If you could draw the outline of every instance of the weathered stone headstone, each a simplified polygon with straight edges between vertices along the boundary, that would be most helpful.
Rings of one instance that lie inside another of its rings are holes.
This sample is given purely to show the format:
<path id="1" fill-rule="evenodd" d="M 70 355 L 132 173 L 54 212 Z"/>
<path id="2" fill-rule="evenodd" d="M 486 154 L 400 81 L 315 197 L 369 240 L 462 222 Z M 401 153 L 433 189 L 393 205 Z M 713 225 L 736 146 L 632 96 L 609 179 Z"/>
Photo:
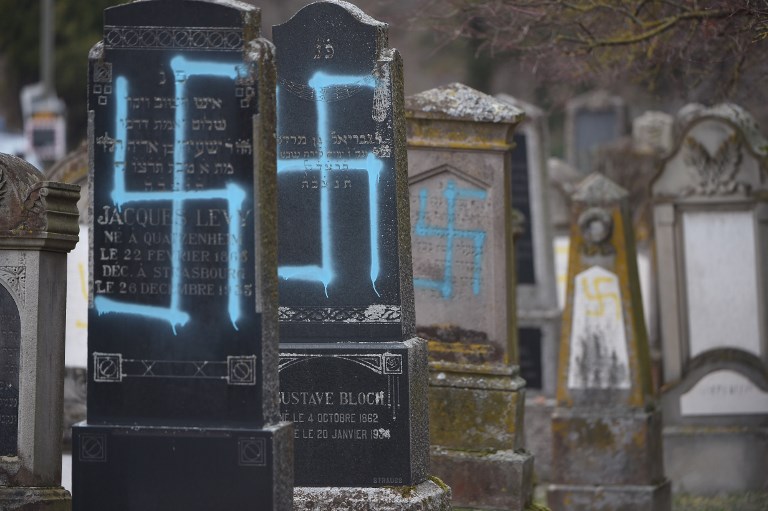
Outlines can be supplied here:
<path id="1" fill-rule="evenodd" d="M 387 25 L 371 18 L 351 4 L 339 1 L 320 1 L 304 7 L 287 22 L 272 29 L 278 54 L 278 145 L 277 166 L 279 193 L 280 395 L 283 418 L 296 424 L 296 506 L 308 499 L 329 510 L 352 504 L 363 494 L 373 502 L 388 502 L 396 492 L 382 487 L 417 485 L 417 491 L 396 509 L 446 504 L 450 494 L 427 479 L 429 456 L 426 343 L 414 336 L 411 260 L 407 206 L 406 157 L 402 89 L 402 63 L 396 50 L 387 47 Z"/>
<path id="2" fill-rule="evenodd" d="M 274 154 L 274 70 L 272 45 L 260 37 L 260 10 L 245 3 L 168 0 L 135 2 L 105 10 L 104 39 L 91 50 L 88 89 L 92 203 L 87 422 L 73 428 L 73 495 L 76 510 L 203 509 L 243 509 L 257 502 L 262 509 L 285 510 L 292 508 L 292 427 L 279 421 L 276 274 L 276 200 Z"/>
<path id="3" fill-rule="evenodd" d="M 674 117 L 664 112 L 656 111 L 648 111 L 632 120 L 632 136 L 634 143 L 638 150 L 659 153 L 666 153 L 672 148 L 673 138 L 673 131 Z"/>
<path id="4" fill-rule="evenodd" d="M 540 391 L 545 395 L 554 396 L 556 385 L 556 369 L 560 327 L 559 321 L 560 315 L 557 302 L 551 222 L 549 218 L 548 175 L 547 167 L 548 149 L 548 133 L 545 114 L 536 106 L 501 93 L 497 99 L 509 103 L 525 112 L 526 116 L 514 135 L 515 148 L 512 153 L 511 186 L 512 206 L 522 212 L 525 217 L 524 231 L 515 241 L 515 264 L 517 281 L 517 320 L 520 355 L 521 376 L 525 379 L 528 391 Z"/>
<path id="5" fill-rule="evenodd" d="M 602 145 L 615 140 L 626 134 L 628 128 L 627 107 L 622 97 L 610 95 L 607 91 L 596 90 L 571 99 L 566 106 L 565 135 L 566 151 L 566 159 L 569 164 L 577 169 L 583 175 L 589 174 L 595 170 L 595 151 Z"/>
<path id="6" fill-rule="evenodd" d="M 71 447 L 72 425 L 86 419 L 87 343 L 88 294 L 89 243 L 88 212 L 90 201 L 88 190 L 88 157 L 87 144 L 84 140 L 80 146 L 45 171 L 46 179 L 80 186 L 80 198 L 77 205 L 79 212 L 79 243 L 67 256 L 67 288 L 66 311 L 64 396 L 64 421 L 63 436 L 66 447 Z"/>
<path id="7" fill-rule="evenodd" d="M 452 84 L 407 97 L 409 180 L 411 203 L 417 334 L 429 340 L 430 364 L 430 422 L 433 472 L 454 488 L 454 505 L 495 509 L 523 509 L 531 502 L 533 457 L 523 450 L 524 382 L 519 375 L 517 329 L 515 318 L 515 280 L 512 205 L 513 131 L 525 115 L 517 108 L 461 84 Z"/>
<path id="8" fill-rule="evenodd" d="M 768 468 L 768 317 L 765 305 L 768 301 L 768 193 L 768 143 L 748 113 L 736 105 L 724 104 L 709 108 L 691 104 L 680 112 L 675 146 L 652 183 L 665 386 L 662 397 L 666 467 L 677 489 L 702 494 L 749 490 L 764 490 Z M 723 468 L 715 473 L 706 468 L 713 464 Z"/>
<path id="9" fill-rule="evenodd" d="M 62 395 L 64 372 L 64 348 L 66 281 L 66 253 L 73 249 L 78 240 L 77 205 L 80 187 L 42 180 L 42 175 L 31 165 L 17 157 L 0 154 L 0 509 L 68 511 L 71 507 L 70 493 L 61 488 Z"/>
<path id="10" fill-rule="evenodd" d="M 517 283 L 517 315 L 520 369 L 521 376 L 526 382 L 525 447 L 536 455 L 535 471 L 539 481 L 549 480 L 551 460 L 551 438 L 549 430 L 556 386 L 557 358 L 559 343 L 561 309 L 558 307 L 553 238 L 549 204 L 549 179 L 547 165 L 549 150 L 549 133 L 544 112 L 535 106 L 505 94 L 498 94 L 497 98 L 518 107 L 527 114 L 514 136 L 515 148 L 512 154 L 512 206 L 526 215 L 525 232 L 515 240 L 515 256 Z"/>
<path id="11" fill-rule="evenodd" d="M 548 489 L 548 502 L 553 511 L 620 510 L 665 511 L 671 507 L 670 486 L 663 473 L 661 438 L 661 415 L 653 404 L 648 349 L 639 285 L 633 232 L 626 191 L 600 174 L 592 174 L 582 182 L 573 197 L 573 219 L 571 235 L 566 308 L 564 312 L 556 409 L 552 419 L 553 450 L 552 484 Z"/>

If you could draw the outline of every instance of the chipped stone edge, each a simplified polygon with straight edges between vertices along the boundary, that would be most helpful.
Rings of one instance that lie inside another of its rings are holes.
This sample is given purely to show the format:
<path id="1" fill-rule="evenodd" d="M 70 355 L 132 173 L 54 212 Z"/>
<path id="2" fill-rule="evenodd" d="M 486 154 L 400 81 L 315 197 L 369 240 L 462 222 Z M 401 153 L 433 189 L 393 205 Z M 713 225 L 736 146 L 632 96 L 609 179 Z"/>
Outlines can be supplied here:
<path id="1" fill-rule="evenodd" d="M 451 491 L 447 486 L 438 484 L 435 480 L 429 479 L 424 482 L 414 486 L 353 488 L 339 487 L 294 487 L 294 509 L 317 511 L 336 511 L 343 509 L 350 511 L 368 511 L 372 509 L 385 509 L 393 511 L 439 511 L 450 509 Z"/>

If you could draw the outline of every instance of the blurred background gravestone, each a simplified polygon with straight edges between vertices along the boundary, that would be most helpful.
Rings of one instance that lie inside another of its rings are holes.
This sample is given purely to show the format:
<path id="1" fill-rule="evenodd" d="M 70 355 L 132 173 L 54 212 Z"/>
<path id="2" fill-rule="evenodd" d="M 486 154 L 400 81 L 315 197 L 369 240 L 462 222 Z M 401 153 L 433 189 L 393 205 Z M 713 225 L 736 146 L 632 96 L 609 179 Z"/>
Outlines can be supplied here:
<path id="1" fill-rule="evenodd" d="M 80 186 L 80 198 L 77 204 L 79 216 L 79 243 L 67 256 L 67 286 L 65 346 L 64 401 L 64 422 L 63 435 L 65 451 L 71 448 L 71 426 L 86 419 L 87 322 L 88 314 L 88 260 L 89 248 L 88 209 L 90 198 L 88 186 L 88 161 L 87 144 L 83 143 L 76 149 L 57 162 L 45 172 L 47 179 Z M 64 464 L 64 471 L 70 473 L 71 459 L 67 458 Z M 67 481 L 71 485 L 71 473 Z"/>
<path id="2" fill-rule="evenodd" d="M 387 24 L 376 21 L 348 2 L 320 1 L 302 8 L 289 21 L 272 29 L 278 53 L 278 143 L 277 170 L 279 191 L 280 381 L 282 418 L 296 423 L 295 469 L 296 473 L 295 505 L 299 508 L 326 509 L 441 509 L 450 506 L 450 490 L 429 480 L 428 378 L 426 342 L 415 337 L 409 226 L 407 212 L 407 178 L 401 59 L 396 50 L 387 46 Z M 391 487 L 413 487 L 404 492 Z"/>
<path id="3" fill-rule="evenodd" d="M 417 334 L 429 341 L 430 363 L 430 422 L 433 472 L 452 486 L 455 506 L 489 509 L 524 509 L 531 504 L 533 457 L 523 449 L 525 383 L 520 377 L 515 306 L 515 278 L 512 210 L 513 132 L 525 115 L 520 109 L 456 82 L 406 98 L 408 125 L 408 165 L 411 206 Z"/>
<path id="4" fill-rule="evenodd" d="M 652 398 L 651 373 L 636 260 L 635 246 L 627 192 L 602 175 L 595 173 L 585 179 L 574 194 L 566 308 L 564 312 L 556 409 L 552 419 L 553 459 L 552 482 L 548 490 L 548 502 L 554 511 L 604 510 L 609 511 L 669 511 L 671 507 L 670 483 L 664 478 L 661 439 L 661 415 Z"/>
<path id="5" fill-rule="evenodd" d="M 673 117 L 666 113 L 649 111 L 634 119 L 632 123 L 632 134 L 605 144 L 595 151 L 594 156 L 595 166 L 597 170 L 627 191 L 637 250 L 637 260 L 645 320 L 652 360 L 652 371 L 655 388 L 661 384 L 661 350 L 659 342 L 657 292 L 656 291 L 652 211 L 650 191 L 650 183 L 657 172 L 662 159 L 671 148 L 672 138 Z"/>
<path id="6" fill-rule="evenodd" d="M 506 94 L 498 94 L 497 99 L 511 104 L 525 112 L 526 118 L 518 127 L 514 135 L 515 148 L 512 153 L 512 206 L 526 215 L 523 231 L 514 241 L 517 294 L 516 298 L 520 372 L 521 376 L 526 382 L 525 447 L 536 456 L 535 471 L 538 481 L 548 481 L 551 456 L 551 440 L 549 429 L 555 396 L 560 329 L 560 309 L 558 305 L 552 227 L 550 217 L 547 163 L 549 152 L 549 132 L 547 126 L 547 118 L 542 109 Z"/>
<path id="7" fill-rule="evenodd" d="M 41 510 L 64 511 L 71 509 L 71 495 L 61 487 L 62 394 L 64 370 L 64 346 L 66 295 L 66 254 L 78 243 L 77 205 L 79 186 L 42 180 L 42 174 L 30 164 L 16 157 L 0 153 L 0 509 L 31 511 Z"/>
<path id="8" fill-rule="evenodd" d="M 678 114 L 675 145 L 652 184 L 663 356 L 663 380 L 664 438 L 667 470 L 677 491 L 704 494 L 768 489 L 768 311 L 768 271 L 768 144 L 748 112 L 733 104 L 723 104 L 710 108 L 690 104 Z"/>
<path id="9" fill-rule="evenodd" d="M 595 171 L 595 152 L 603 145 L 611 142 L 621 137 L 627 133 L 629 124 L 626 104 L 621 97 L 612 95 L 608 92 L 603 90 L 595 90 L 576 97 L 568 101 L 566 107 L 565 132 L 565 152 L 567 162 L 584 176 Z"/>
<path id="10" fill-rule="evenodd" d="M 73 428 L 73 503 L 76 510 L 242 509 L 257 501 L 262 509 L 287 510 L 292 507 L 292 427 L 279 421 L 274 140 L 274 68 L 272 44 L 260 38 L 260 10 L 246 4 L 169 0 L 152 0 L 113 7 L 104 11 L 104 38 L 91 49 L 88 90 L 92 216 L 91 221 L 90 304 L 88 322 L 88 421 Z"/>

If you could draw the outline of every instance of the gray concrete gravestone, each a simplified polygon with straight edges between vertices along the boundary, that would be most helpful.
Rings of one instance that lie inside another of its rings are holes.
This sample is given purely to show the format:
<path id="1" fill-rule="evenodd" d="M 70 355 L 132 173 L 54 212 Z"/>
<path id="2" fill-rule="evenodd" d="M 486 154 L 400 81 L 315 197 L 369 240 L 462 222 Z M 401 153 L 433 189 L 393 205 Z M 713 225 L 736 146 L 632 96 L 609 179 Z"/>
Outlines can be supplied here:
<path id="1" fill-rule="evenodd" d="M 66 284 L 66 255 L 78 242 L 77 205 L 80 187 L 42 180 L 42 174 L 30 164 L 16 157 L 0 154 L 0 509 L 68 511 L 71 507 L 70 493 L 61 488 L 61 452 Z"/>
<path id="2" fill-rule="evenodd" d="M 455 83 L 407 97 L 409 180 L 411 203 L 417 333 L 429 341 L 430 363 L 430 421 L 433 472 L 453 487 L 455 506 L 523 510 L 531 504 L 533 456 L 523 449 L 523 429 L 525 381 L 520 377 L 515 303 L 516 299 L 512 210 L 513 130 L 524 117 L 522 110 L 461 84 Z"/>
<path id="3" fill-rule="evenodd" d="M 768 301 L 768 143 L 747 111 L 730 103 L 708 108 L 696 104 L 685 107 L 678 115 L 675 144 L 652 183 L 659 289 L 664 388 L 662 398 L 665 425 L 666 466 L 676 490 L 699 494 L 765 489 L 768 466 L 768 314 L 765 306 Z M 707 468 L 717 463 L 716 473 Z"/>

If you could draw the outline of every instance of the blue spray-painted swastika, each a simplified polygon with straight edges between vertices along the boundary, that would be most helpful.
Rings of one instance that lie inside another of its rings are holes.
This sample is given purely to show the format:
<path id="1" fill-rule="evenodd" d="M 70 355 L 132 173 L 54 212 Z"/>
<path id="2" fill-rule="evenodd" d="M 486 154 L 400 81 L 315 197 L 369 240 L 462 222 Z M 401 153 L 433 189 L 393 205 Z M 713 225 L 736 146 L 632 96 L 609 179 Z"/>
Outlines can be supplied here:
<path id="1" fill-rule="evenodd" d="M 428 193 L 427 189 L 421 189 L 419 193 L 419 211 L 414 230 L 415 235 L 421 237 L 437 237 L 445 239 L 444 269 L 443 280 L 437 280 L 422 278 L 414 278 L 414 285 L 417 287 L 435 290 L 439 291 L 444 299 L 450 299 L 453 295 L 454 285 L 453 280 L 454 238 L 470 239 L 473 243 L 473 269 L 472 284 L 473 294 L 478 295 L 481 289 L 482 261 L 486 232 L 478 230 L 461 230 L 455 228 L 456 201 L 461 199 L 468 200 L 486 200 L 487 192 L 477 189 L 463 189 L 457 188 L 453 180 L 448 180 L 443 195 L 446 201 L 447 214 L 446 227 L 437 227 L 427 224 L 425 218 L 427 207 Z"/>
<path id="2" fill-rule="evenodd" d="M 380 271 L 379 238 L 378 187 L 380 174 L 384 168 L 383 161 L 369 152 L 366 158 L 329 158 L 329 141 L 332 137 L 329 122 L 329 104 L 322 99 L 324 90 L 333 87 L 341 87 L 353 85 L 371 88 L 376 87 L 376 78 L 371 75 L 352 76 L 332 75 L 318 70 L 307 83 L 315 93 L 317 108 L 317 136 L 320 141 L 319 148 L 320 158 L 313 160 L 293 160 L 277 158 L 277 173 L 319 171 L 323 182 L 327 181 L 328 175 L 334 165 L 347 171 L 367 171 L 369 188 L 370 248 L 370 278 L 375 293 L 380 296 L 375 284 Z M 333 281 L 336 269 L 332 252 L 331 239 L 333 231 L 330 215 L 330 195 L 328 187 L 322 187 L 320 191 L 321 265 L 287 266 L 278 266 L 278 275 L 282 278 L 322 283 L 327 297 L 329 284 Z M 278 133 L 282 132 L 278 115 Z M 278 106 L 280 92 L 278 87 Z"/>
<path id="3" fill-rule="evenodd" d="M 173 189 L 169 191 L 138 192 L 126 190 L 126 161 L 129 84 L 125 77 L 120 76 L 115 79 L 115 96 L 117 100 L 115 125 L 114 174 L 114 186 L 110 196 L 118 210 L 126 204 L 134 202 L 172 202 L 171 251 L 171 290 L 169 307 L 152 306 L 118 301 L 104 296 L 95 296 L 94 306 L 99 315 L 113 313 L 139 315 L 169 322 L 175 335 L 177 327 L 186 325 L 191 317 L 181 308 L 182 266 L 183 208 L 186 201 L 227 200 L 230 221 L 228 249 L 230 254 L 239 249 L 239 239 L 240 214 L 246 199 L 246 193 L 238 184 L 230 183 L 221 189 L 185 190 L 185 171 L 187 160 L 184 136 L 188 123 L 188 110 L 182 107 L 187 101 L 186 81 L 194 77 L 220 77 L 236 80 L 244 69 L 242 64 L 190 60 L 181 56 L 176 56 L 170 62 L 175 78 L 175 122 L 173 159 L 174 163 L 174 175 Z M 229 257 L 228 313 L 233 326 L 237 330 L 236 324 L 241 314 L 241 304 L 237 289 L 240 266 L 239 258 Z"/>

